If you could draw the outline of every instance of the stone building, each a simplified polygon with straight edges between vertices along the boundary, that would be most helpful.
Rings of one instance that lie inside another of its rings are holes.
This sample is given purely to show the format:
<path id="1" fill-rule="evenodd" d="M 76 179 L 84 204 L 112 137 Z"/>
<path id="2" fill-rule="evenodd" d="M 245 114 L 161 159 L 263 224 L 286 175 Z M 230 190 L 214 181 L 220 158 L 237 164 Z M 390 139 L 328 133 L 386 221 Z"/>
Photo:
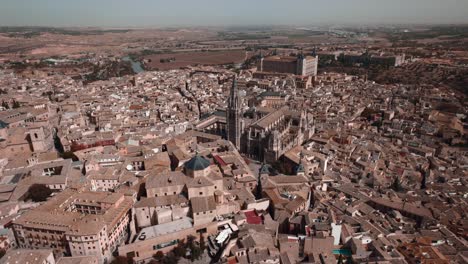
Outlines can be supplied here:
<path id="1" fill-rule="evenodd" d="M 297 56 L 271 56 L 264 58 L 262 57 L 257 67 L 257 71 L 264 72 L 287 73 L 296 75 L 307 76 L 316 76 L 318 68 L 318 56 L 304 56 L 302 53 Z"/>
<path id="2" fill-rule="evenodd" d="M 211 127 L 215 126 L 224 121 L 227 132 L 227 138 L 236 147 L 238 151 L 254 159 L 269 162 L 275 162 L 285 153 L 289 150 L 300 145 L 312 136 L 313 132 L 313 117 L 305 109 L 301 110 L 295 110 L 287 106 L 288 101 L 282 93 L 268 91 L 261 94 L 257 98 L 250 100 L 249 105 L 251 106 L 247 111 L 243 111 L 244 101 L 239 94 L 236 78 L 232 85 L 225 119 L 217 118 L 208 118 L 199 123 L 198 129 L 210 133 L 219 134 L 214 130 L 210 130 Z"/>
<path id="3" fill-rule="evenodd" d="M 93 192 L 79 192 L 67 189 L 44 204 L 23 214 L 13 222 L 13 228 L 19 248 L 32 249 L 52 249 L 56 255 L 87 256 L 96 256 L 104 263 L 111 258 L 118 245 L 128 237 L 128 224 L 130 220 L 130 210 L 133 204 L 133 198 L 117 193 Z"/>
<path id="4" fill-rule="evenodd" d="M 249 156 L 258 160 L 263 160 L 267 162 L 273 162 L 279 159 L 285 153 L 289 150 L 303 143 L 310 136 L 311 126 L 310 128 L 311 121 L 309 120 L 305 111 L 291 111 L 287 106 L 277 109 L 269 109 L 265 115 L 260 117 L 257 114 L 247 127 L 243 135 L 244 149 L 240 150 Z"/>
<path id="5" fill-rule="evenodd" d="M 232 142 L 240 152 L 245 154 L 252 158 L 269 162 L 274 162 L 286 152 L 296 146 L 300 145 L 311 136 L 313 119 L 309 116 L 305 110 L 299 111 L 291 110 L 286 104 L 286 100 L 282 99 L 281 95 L 272 93 L 268 94 L 268 100 L 277 102 L 271 107 L 253 107 L 245 115 L 239 109 L 241 105 L 241 99 L 238 94 L 235 80 L 234 79 L 227 111 L 227 120 L 228 140 Z"/>

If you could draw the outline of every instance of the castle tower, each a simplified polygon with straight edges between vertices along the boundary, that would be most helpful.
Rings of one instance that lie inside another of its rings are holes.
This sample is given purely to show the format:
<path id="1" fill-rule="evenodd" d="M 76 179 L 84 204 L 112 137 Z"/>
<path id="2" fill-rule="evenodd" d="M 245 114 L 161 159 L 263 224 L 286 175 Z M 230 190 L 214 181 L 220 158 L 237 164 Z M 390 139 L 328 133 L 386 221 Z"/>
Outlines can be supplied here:
<path id="1" fill-rule="evenodd" d="M 301 52 L 297 57 L 297 64 L 296 75 L 306 75 L 306 67 L 307 61 L 303 53 Z"/>
<path id="2" fill-rule="evenodd" d="M 260 54 L 259 62 L 258 69 L 261 72 L 263 72 L 263 68 L 264 60 L 263 52 L 261 49 Z"/>
<path id="3" fill-rule="evenodd" d="M 237 85 L 237 81 L 236 77 L 234 77 L 228 101 L 228 107 L 226 112 L 227 130 L 227 139 L 232 142 L 237 149 L 240 150 L 241 126 L 241 98 L 239 97 L 239 93 Z"/>

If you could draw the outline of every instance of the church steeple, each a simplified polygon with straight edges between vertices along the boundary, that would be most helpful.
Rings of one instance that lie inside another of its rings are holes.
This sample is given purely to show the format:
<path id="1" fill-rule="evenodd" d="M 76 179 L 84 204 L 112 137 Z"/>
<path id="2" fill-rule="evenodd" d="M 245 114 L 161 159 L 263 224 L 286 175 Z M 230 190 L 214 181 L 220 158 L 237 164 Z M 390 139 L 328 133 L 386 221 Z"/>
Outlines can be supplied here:
<path id="1" fill-rule="evenodd" d="M 233 82 L 233 83 L 230 90 L 230 94 L 228 103 L 228 107 L 229 109 L 233 108 L 237 108 L 239 107 L 238 102 L 239 104 L 239 94 L 237 84 L 237 79 L 234 75 Z"/>
<path id="2" fill-rule="evenodd" d="M 229 98 L 228 101 L 228 107 L 226 112 L 227 130 L 227 139 L 232 142 L 237 149 L 240 150 L 241 124 L 241 114 L 242 116 L 241 109 L 242 103 L 239 94 L 237 83 L 237 78 L 234 76 Z"/>

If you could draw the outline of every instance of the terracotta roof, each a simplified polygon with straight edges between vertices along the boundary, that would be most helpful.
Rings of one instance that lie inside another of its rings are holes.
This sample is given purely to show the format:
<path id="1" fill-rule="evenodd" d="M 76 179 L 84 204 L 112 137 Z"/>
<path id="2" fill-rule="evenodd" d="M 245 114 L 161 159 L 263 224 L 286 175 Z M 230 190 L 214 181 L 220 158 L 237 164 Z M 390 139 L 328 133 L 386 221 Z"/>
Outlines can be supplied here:
<path id="1" fill-rule="evenodd" d="M 191 204 L 193 213 L 196 213 L 210 211 L 216 210 L 216 204 L 214 199 L 215 198 L 211 196 L 209 197 L 197 197 L 190 199 Z"/>

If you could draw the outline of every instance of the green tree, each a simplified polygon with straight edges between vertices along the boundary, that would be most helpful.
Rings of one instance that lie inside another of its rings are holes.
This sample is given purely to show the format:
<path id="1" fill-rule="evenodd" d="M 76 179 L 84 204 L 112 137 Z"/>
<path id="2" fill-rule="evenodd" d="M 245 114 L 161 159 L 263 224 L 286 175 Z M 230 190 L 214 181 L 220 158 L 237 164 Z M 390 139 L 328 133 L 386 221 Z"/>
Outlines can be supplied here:
<path id="1" fill-rule="evenodd" d="M 40 184 L 34 184 L 32 185 L 31 185 L 28 191 L 30 199 L 35 202 L 41 202 L 46 201 L 48 197 L 52 194 L 52 190 L 49 189 L 46 185 Z"/>
<path id="2" fill-rule="evenodd" d="M 74 161 L 78 161 L 79 159 L 72 151 L 68 151 L 68 152 L 61 153 L 60 156 L 64 159 L 72 159 Z"/>
<path id="3" fill-rule="evenodd" d="M 1 103 L 2 107 L 4 107 L 6 109 L 10 109 L 9 104 L 7 102 L 3 101 L 2 100 L 2 105 Z"/>
<path id="4" fill-rule="evenodd" d="M 161 262 L 163 259 L 165 257 L 163 252 L 161 251 L 157 251 L 153 256 L 153 258 L 159 262 Z"/>
<path id="5" fill-rule="evenodd" d="M 170 252 L 163 258 L 162 263 L 163 264 L 177 264 L 179 261 L 180 257 L 176 256 L 177 255 L 172 252 Z"/>
<path id="6" fill-rule="evenodd" d="M 403 190 L 399 177 L 396 177 L 391 187 L 394 191 L 399 192 Z"/>
<path id="7" fill-rule="evenodd" d="M 200 245 L 197 244 L 195 240 L 196 239 L 195 237 L 190 235 L 190 236 L 187 237 L 187 241 L 186 248 L 188 248 L 190 251 L 190 257 L 191 261 L 197 260 L 200 259 L 201 256 L 203 252 L 201 249 Z"/>
<path id="8" fill-rule="evenodd" d="M 186 253 L 186 249 L 187 249 L 185 244 L 184 241 L 180 241 L 177 246 L 173 249 L 173 253 L 176 254 L 174 255 L 180 258 L 183 257 L 185 257 Z"/>
<path id="9" fill-rule="evenodd" d="M 15 100 L 13 100 L 13 103 L 12 108 L 15 108 L 13 109 L 21 107 L 20 103 Z"/>
<path id="10" fill-rule="evenodd" d="M 263 188 L 261 182 L 261 178 L 259 175 L 258 177 L 256 189 L 255 195 L 256 199 L 260 199 L 262 198 Z"/>
<path id="11" fill-rule="evenodd" d="M 54 142 L 54 146 L 56 150 L 60 153 L 63 153 L 64 152 L 64 148 L 62 142 L 61 144 L 61 140 L 59 136 L 55 133 L 53 138 Z"/>
<path id="12" fill-rule="evenodd" d="M 442 176 L 438 176 L 437 178 L 437 182 L 440 183 L 445 183 L 446 181 L 444 177 Z"/>
<path id="13" fill-rule="evenodd" d="M 203 253 L 203 252 L 199 246 L 195 246 L 191 249 L 191 253 L 190 258 L 192 262 L 196 260 L 200 259 Z"/>
<path id="14" fill-rule="evenodd" d="M 199 241 L 200 245 L 200 249 L 203 251 L 207 250 L 206 249 L 206 245 L 205 238 L 201 233 L 200 236 L 200 243 Z"/>

